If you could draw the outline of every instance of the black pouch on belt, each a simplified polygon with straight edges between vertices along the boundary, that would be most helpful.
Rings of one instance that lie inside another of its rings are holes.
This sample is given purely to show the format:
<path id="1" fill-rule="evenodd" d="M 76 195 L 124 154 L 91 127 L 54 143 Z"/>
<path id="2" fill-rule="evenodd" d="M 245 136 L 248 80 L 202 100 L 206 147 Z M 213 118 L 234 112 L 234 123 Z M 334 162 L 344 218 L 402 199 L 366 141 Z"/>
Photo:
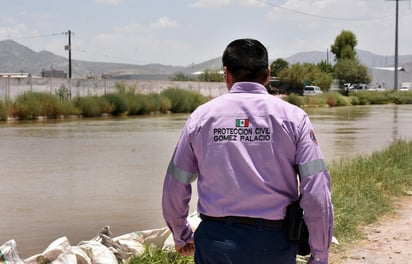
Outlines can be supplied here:
<path id="1" fill-rule="evenodd" d="M 303 218 L 304 210 L 299 206 L 300 199 L 295 201 L 287 207 L 286 218 L 287 234 L 287 238 L 292 241 L 296 241 L 298 244 L 298 254 L 304 256 L 310 253 L 309 241 L 308 243 L 309 235 L 308 230 Z"/>
<path id="2" fill-rule="evenodd" d="M 286 217 L 287 229 L 287 238 L 292 241 L 299 241 L 301 238 L 301 233 L 303 222 L 303 210 L 299 205 L 299 201 L 295 201 L 287 207 Z"/>

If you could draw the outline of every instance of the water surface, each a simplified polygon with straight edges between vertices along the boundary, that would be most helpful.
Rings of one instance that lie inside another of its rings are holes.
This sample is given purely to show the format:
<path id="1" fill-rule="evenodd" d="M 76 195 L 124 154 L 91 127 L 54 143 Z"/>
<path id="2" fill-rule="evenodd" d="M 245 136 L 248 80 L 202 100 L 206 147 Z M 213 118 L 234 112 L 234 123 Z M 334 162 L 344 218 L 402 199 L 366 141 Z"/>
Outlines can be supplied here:
<path id="1" fill-rule="evenodd" d="M 161 213 L 160 201 L 164 173 L 187 116 L 174 114 L 131 118 L 54 120 L 29 122 L 0 122 L 0 155 L 1 167 L 0 172 L 2 200 L 0 204 L 0 244 L 14 238 L 23 258 L 42 252 L 52 241 L 62 236 L 67 236 L 72 245 L 93 238 L 103 226 L 110 225 L 114 236 L 136 231 L 157 228 L 165 226 Z M 306 109 L 314 125 L 317 138 L 327 161 L 340 158 L 350 158 L 384 148 L 397 138 L 412 139 L 412 105 L 402 106 L 386 105 L 384 106 L 368 106 Z"/>

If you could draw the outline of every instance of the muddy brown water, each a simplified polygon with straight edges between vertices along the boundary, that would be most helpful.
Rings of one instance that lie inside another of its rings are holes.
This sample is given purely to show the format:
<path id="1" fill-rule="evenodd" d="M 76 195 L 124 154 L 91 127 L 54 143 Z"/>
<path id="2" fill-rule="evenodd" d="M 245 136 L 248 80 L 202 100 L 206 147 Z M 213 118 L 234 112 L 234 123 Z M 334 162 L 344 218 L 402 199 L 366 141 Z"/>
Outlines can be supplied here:
<path id="1" fill-rule="evenodd" d="M 93 238 L 103 226 L 109 225 L 114 236 L 141 230 L 157 228 L 165 226 L 161 213 L 160 201 L 163 178 L 166 168 L 187 116 L 172 114 L 129 118 L 51 120 L 30 122 L 0 122 L 0 191 L 1 195 L 0 210 L 0 245 L 11 239 L 16 240 L 21 256 L 25 258 L 41 252 L 53 241 L 62 236 L 66 236 L 72 245 Z M 306 109 L 314 125 L 317 138 L 327 161 L 345 157 L 355 157 L 359 154 L 367 154 L 386 147 L 396 138 L 412 139 L 412 105 L 386 105 L 382 106 L 368 106 Z M 192 202 L 193 210 L 196 202 Z"/>

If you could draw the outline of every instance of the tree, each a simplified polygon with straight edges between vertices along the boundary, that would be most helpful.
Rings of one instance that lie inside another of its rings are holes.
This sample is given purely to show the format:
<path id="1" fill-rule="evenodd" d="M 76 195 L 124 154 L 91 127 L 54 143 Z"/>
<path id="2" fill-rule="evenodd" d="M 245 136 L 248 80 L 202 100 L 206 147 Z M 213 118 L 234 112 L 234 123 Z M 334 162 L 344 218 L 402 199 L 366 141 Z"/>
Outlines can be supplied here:
<path id="1" fill-rule="evenodd" d="M 358 60 L 354 59 L 339 59 L 334 66 L 335 78 L 340 80 L 340 84 L 349 83 L 353 83 L 357 84 L 362 83 L 366 83 L 366 84 L 370 83 L 371 79 L 369 75 L 367 67 L 361 64 Z"/>
<path id="2" fill-rule="evenodd" d="M 321 61 L 321 62 L 317 64 L 317 66 L 322 72 L 329 73 L 333 73 L 333 66 L 329 63 L 324 60 Z"/>
<path id="3" fill-rule="evenodd" d="M 357 44 L 357 40 L 355 34 L 350 31 L 341 30 L 343 31 L 337 36 L 333 45 L 331 45 L 331 52 L 335 54 L 335 60 L 346 59 L 354 59 L 356 58 L 356 54 L 355 47 Z"/>
<path id="4" fill-rule="evenodd" d="M 331 51 L 335 54 L 335 58 L 336 62 L 334 66 L 334 72 L 335 78 L 339 80 L 341 88 L 343 88 L 344 84 L 347 83 L 358 84 L 362 83 L 369 84 L 371 79 L 369 75 L 367 67 L 361 64 L 356 54 L 355 47 L 357 44 L 357 40 L 355 35 L 351 31 L 347 31 L 343 30 L 336 38 L 334 43 L 331 47 Z M 347 89 L 344 89 L 344 94 L 347 94 Z"/>
<path id="5" fill-rule="evenodd" d="M 288 93 L 286 94 L 293 93 L 302 94 L 305 85 L 315 85 L 320 87 L 324 91 L 328 90 L 333 79 L 333 75 L 330 73 L 322 71 L 321 68 L 314 64 L 310 63 L 303 63 L 305 64 L 296 63 L 287 68 L 283 69 L 279 74 L 279 78 L 283 84 L 282 87 L 283 92 Z"/>
<path id="6" fill-rule="evenodd" d="M 285 60 L 281 58 L 279 58 L 277 59 L 271 63 L 270 68 L 271 66 L 271 76 L 277 77 L 280 72 L 284 69 L 289 67 L 289 63 Z"/>

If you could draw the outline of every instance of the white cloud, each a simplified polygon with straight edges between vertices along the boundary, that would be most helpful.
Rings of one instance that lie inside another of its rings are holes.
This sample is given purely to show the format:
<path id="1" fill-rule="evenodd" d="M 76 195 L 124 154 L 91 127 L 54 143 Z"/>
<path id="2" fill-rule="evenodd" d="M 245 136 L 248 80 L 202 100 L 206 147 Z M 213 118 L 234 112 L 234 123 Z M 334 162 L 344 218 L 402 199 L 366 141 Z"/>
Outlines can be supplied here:
<path id="1" fill-rule="evenodd" d="M 178 25 L 176 21 L 171 20 L 167 17 L 163 16 L 164 17 L 161 17 L 155 22 L 150 25 L 154 28 L 174 28 L 178 27 Z"/>
<path id="2" fill-rule="evenodd" d="M 96 3 L 101 4 L 113 5 L 115 6 L 120 4 L 123 0 L 96 0 Z"/>

